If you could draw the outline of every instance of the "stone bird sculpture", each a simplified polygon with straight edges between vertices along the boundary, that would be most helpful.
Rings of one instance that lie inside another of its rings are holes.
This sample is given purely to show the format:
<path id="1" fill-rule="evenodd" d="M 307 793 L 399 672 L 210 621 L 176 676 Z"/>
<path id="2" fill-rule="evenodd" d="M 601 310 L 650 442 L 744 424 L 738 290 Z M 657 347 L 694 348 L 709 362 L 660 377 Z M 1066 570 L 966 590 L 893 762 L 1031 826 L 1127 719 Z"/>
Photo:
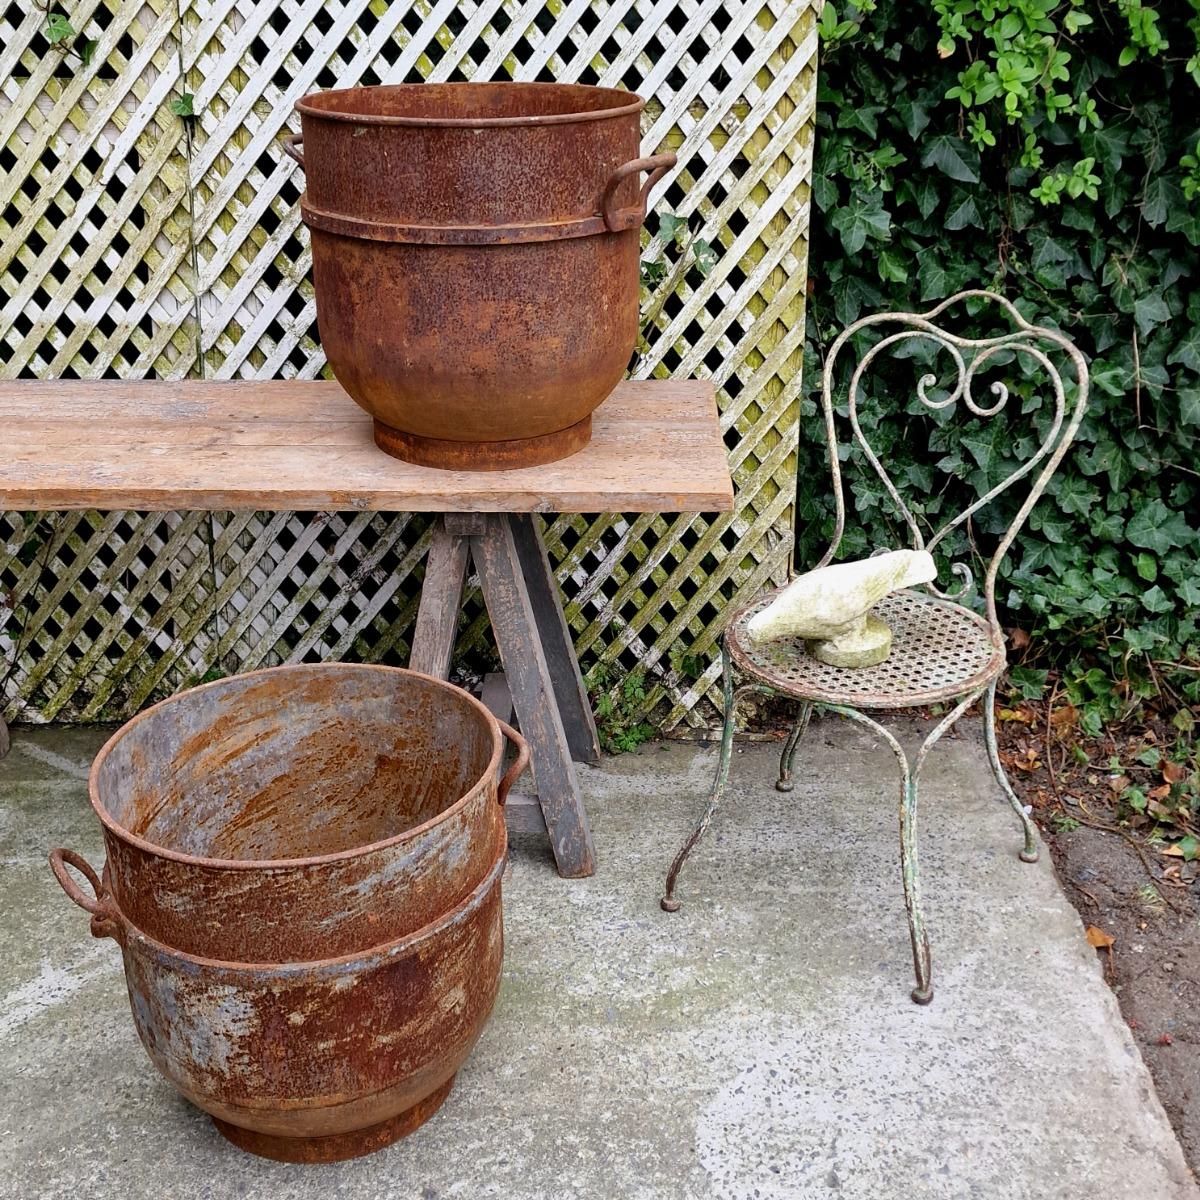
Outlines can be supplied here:
<path id="1" fill-rule="evenodd" d="M 752 617 L 746 627 L 750 640 L 757 644 L 788 637 L 800 637 L 809 641 L 809 651 L 820 661 L 839 667 L 864 667 L 878 664 L 887 658 L 892 645 L 892 630 L 870 610 L 888 594 L 902 588 L 933 581 L 938 574 L 932 557 L 927 551 L 896 550 L 865 559 L 818 568 L 801 575 L 784 588 L 770 605 Z"/>

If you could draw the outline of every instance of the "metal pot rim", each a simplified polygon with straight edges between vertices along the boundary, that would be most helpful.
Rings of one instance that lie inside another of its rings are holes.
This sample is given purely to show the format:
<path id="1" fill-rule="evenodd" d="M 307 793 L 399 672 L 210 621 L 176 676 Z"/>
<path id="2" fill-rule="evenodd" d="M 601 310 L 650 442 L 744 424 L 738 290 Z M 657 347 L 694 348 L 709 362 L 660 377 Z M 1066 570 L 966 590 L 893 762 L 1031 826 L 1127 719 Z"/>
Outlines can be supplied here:
<path id="1" fill-rule="evenodd" d="M 465 919 L 482 905 L 501 882 L 509 858 L 506 846 L 499 854 L 485 875 L 471 892 L 418 929 L 378 945 L 325 959 L 281 962 L 244 962 L 215 959 L 191 954 L 164 943 L 144 932 L 125 915 L 115 900 L 110 901 L 112 913 L 119 922 L 126 936 L 117 938 L 124 950 L 132 942 L 160 957 L 184 962 L 190 967 L 242 972 L 269 973 L 275 976 L 310 975 L 314 970 L 336 968 L 371 961 L 399 951 L 408 951 L 453 925 Z"/>
<path id="2" fill-rule="evenodd" d="M 101 824 L 123 842 L 161 858 L 214 871 L 273 870 L 307 868 L 354 858 L 404 843 L 421 835 L 466 806 L 479 795 L 496 776 L 504 750 L 504 737 L 493 713 L 474 696 L 444 680 L 405 668 L 365 663 L 303 663 L 264 668 L 196 686 L 170 696 L 139 713 L 113 733 L 101 748 L 93 762 L 88 777 L 89 800 Z M 117 822 L 99 801 L 98 775 L 111 752 L 132 727 L 148 719 L 158 711 L 198 692 L 227 686 L 231 678 L 241 680 L 282 673 L 315 673 L 329 669 L 389 673 L 416 678 L 452 691 L 477 709 L 488 723 L 493 739 L 492 754 L 481 778 L 455 801 L 426 821 L 385 839 L 329 854 L 279 859 L 220 859 L 189 854 L 158 845 L 133 833 Z"/>
<path id="3" fill-rule="evenodd" d="M 640 114 L 646 103 L 642 97 L 618 88 L 605 88 L 588 85 L 541 82 L 495 81 L 484 83 L 463 82 L 399 84 L 325 90 L 308 94 L 295 103 L 296 110 L 305 116 L 360 125 L 447 128 L 488 128 L 533 127 L 584 122 Z M 563 91 L 568 90 L 604 93 L 627 102 L 608 108 L 575 112 L 491 117 L 436 117 L 375 114 L 330 110 L 314 102 L 318 98 L 370 91 L 423 89 L 431 86 L 449 89 L 471 89 L 494 87 Z"/>

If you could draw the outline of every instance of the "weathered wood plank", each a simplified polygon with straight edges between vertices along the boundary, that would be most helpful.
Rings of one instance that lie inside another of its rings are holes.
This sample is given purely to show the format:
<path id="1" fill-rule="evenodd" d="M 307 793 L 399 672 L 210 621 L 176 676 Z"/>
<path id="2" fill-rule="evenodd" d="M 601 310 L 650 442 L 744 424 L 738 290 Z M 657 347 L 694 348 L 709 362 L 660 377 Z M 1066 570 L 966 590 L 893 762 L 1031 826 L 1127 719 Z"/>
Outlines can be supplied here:
<path id="1" fill-rule="evenodd" d="M 509 521 L 495 514 L 489 518 L 487 532 L 471 539 L 471 553 L 477 569 L 520 729 L 529 742 L 537 794 L 560 873 L 573 879 L 593 874 L 595 867 L 594 848 L 574 766 L 555 698 L 547 662 L 538 637 L 534 615 Z"/>
<path id="2" fill-rule="evenodd" d="M 443 521 L 439 519 L 435 522 L 427 558 L 409 664 L 411 669 L 443 679 L 448 677 L 468 564 L 469 544 L 464 537 L 449 533 Z"/>
<path id="3" fill-rule="evenodd" d="M 508 519 L 527 588 L 539 638 L 546 658 L 554 693 L 572 757 L 575 761 L 594 764 L 600 760 L 599 741 L 590 702 L 581 675 L 572 638 L 564 616 L 557 587 L 542 538 L 534 517 L 524 514 L 515 514 Z"/>
<path id="4" fill-rule="evenodd" d="M 702 381 L 647 381 L 622 384 L 596 413 L 592 443 L 569 459 L 539 467 L 497 472 L 440 471 L 406 464 L 379 451 L 372 442 L 370 422 L 336 384 L 311 381 L 228 382 L 26 381 L 0 384 L 0 425 L 6 433 L 6 455 L 0 462 L 0 508 L 133 508 L 155 511 L 183 509 L 489 511 L 724 511 L 734 500 L 711 385 Z M 646 447 L 654 446 L 655 470 L 647 472 Z"/>
<path id="5" fill-rule="evenodd" d="M 547 835 L 547 828 L 545 819 L 537 795 L 514 793 L 509 794 L 505 808 L 506 825 L 510 832 Z"/>

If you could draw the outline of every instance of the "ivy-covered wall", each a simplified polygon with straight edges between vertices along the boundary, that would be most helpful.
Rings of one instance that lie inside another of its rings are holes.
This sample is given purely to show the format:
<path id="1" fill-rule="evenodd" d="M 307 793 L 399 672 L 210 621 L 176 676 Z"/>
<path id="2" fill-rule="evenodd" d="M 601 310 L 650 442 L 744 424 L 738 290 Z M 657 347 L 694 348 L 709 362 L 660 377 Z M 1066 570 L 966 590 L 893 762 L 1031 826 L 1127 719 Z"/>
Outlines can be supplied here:
<path id="1" fill-rule="evenodd" d="M 1200 237 L 1200 8 L 1193 2 L 1147 5 L 1134 0 L 936 0 L 931 4 L 825 5 L 814 182 L 805 407 L 801 448 L 798 565 L 816 560 L 833 524 L 816 409 L 820 359 L 836 330 L 873 309 L 923 309 L 965 287 L 990 287 L 1012 298 L 1026 316 L 1065 330 L 1092 363 L 1091 403 L 1076 444 L 1008 560 L 997 594 L 1026 661 L 1015 680 L 1032 697 L 1052 668 L 1092 726 L 1150 695 L 1177 711 L 1200 700 L 1200 279 L 1196 278 Z M 935 528 L 971 488 L 991 485 L 1015 467 L 1048 415 L 1032 372 L 1001 417 L 952 429 L 912 400 L 912 363 L 875 375 L 863 420 L 902 484 L 919 495 L 923 518 Z M 878 480 L 856 473 L 849 502 L 860 532 L 846 553 L 897 540 L 900 535 Z M 1019 484 L 953 549 L 981 553 L 1022 498 Z"/>

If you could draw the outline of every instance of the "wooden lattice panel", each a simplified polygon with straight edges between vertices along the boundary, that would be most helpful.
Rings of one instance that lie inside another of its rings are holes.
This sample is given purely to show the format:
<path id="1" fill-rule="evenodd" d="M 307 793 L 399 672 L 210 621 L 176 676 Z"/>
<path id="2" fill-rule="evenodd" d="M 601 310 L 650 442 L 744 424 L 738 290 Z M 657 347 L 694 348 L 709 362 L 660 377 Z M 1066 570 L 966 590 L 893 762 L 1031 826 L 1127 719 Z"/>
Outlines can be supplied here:
<path id="1" fill-rule="evenodd" d="M 784 581 L 790 556 L 815 86 L 817 0 L 479 0 L 475 3 L 199 0 L 179 5 L 83 3 L 70 19 L 99 43 L 89 68 L 47 50 L 36 5 L 11 4 L 0 18 L 0 300 L 1 369 L 9 376 L 315 377 L 326 372 L 316 327 L 307 233 L 298 216 L 303 174 L 279 149 L 280 136 L 299 127 L 291 105 L 314 88 L 430 79 L 554 79 L 627 87 L 651 98 L 643 122 L 645 152 L 674 148 L 680 161 L 651 202 L 674 211 L 718 251 L 707 277 L 692 269 L 645 305 L 654 314 L 635 375 L 711 376 L 717 384 L 737 496 L 734 513 L 721 516 L 566 514 L 548 521 L 547 538 L 583 663 L 645 673 L 648 694 L 639 706 L 664 728 L 706 721 L 699 702 L 715 696 L 722 610 L 735 591 Z M 204 674 L 309 658 L 405 659 L 427 527 L 421 516 L 193 513 L 170 516 L 22 513 L 0 517 L 0 646 L 11 666 L 3 693 L 10 719 L 121 716 Z M 485 651 L 488 630 L 475 596 L 462 619 L 464 654 Z M 170 115 L 169 99 L 194 94 L 193 121 Z M 646 259 L 663 257 L 664 248 L 647 234 Z"/>

